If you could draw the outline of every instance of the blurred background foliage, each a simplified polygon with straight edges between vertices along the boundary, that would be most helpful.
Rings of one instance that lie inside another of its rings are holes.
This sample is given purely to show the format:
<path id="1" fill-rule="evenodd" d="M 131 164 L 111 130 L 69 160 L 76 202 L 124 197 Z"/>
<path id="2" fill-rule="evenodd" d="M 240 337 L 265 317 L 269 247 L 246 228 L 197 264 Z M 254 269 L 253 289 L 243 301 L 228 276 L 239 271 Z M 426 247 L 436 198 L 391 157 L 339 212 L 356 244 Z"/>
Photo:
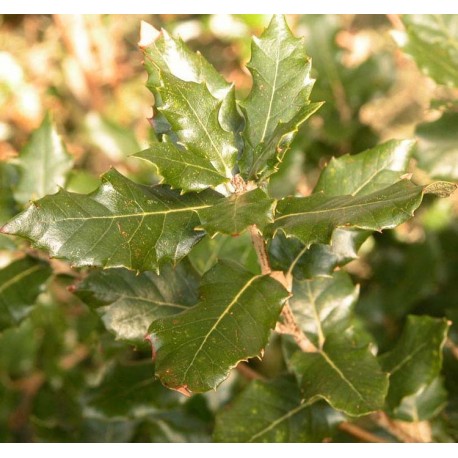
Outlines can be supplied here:
<path id="1" fill-rule="evenodd" d="M 15 170 L 9 167 L 49 111 L 75 164 L 64 187 L 77 192 L 89 192 L 97 187 L 99 175 L 112 166 L 139 183 L 157 183 L 154 169 L 128 156 L 148 146 L 153 134 L 148 121 L 152 113 L 153 97 L 145 87 L 146 76 L 137 44 L 141 19 L 166 29 L 203 54 L 237 88 L 240 98 L 250 90 L 251 78 L 244 66 L 250 58 L 250 35 L 259 35 L 271 17 L 262 15 L 36 16 L 0 16 L 0 224 L 24 207 L 8 192 L 15 179 Z M 256 370 L 269 378 L 285 370 L 278 336 L 272 339 L 263 362 L 255 360 L 235 371 L 216 393 L 197 395 L 188 400 L 152 381 L 154 371 L 147 348 L 134 348 L 114 340 L 105 329 L 99 317 L 68 291 L 78 274 L 63 263 L 52 260 L 53 272 L 25 321 L 0 332 L 0 441 L 102 441 L 191 442 L 211 440 L 215 412 L 241 390 Z M 332 156 L 360 152 L 390 138 L 417 138 L 417 149 L 410 168 L 416 182 L 426 184 L 433 179 L 458 179 L 458 99 L 457 18 L 452 16 L 444 26 L 437 18 L 362 15 L 322 16 L 291 15 L 286 17 L 295 35 L 305 36 L 306 51 L 312 58 L 316 83 L 311 98 L 326 103 L 301 130 L 279 171 L 270 181 L 270 193 L 277 199 L 289 194 L 308 195 L 315 185 L 319 172 Z M 445 385 L 438 388 L 438 395 L 449 398 L 427 423 L 418 426 L 417 434 L 427 440 L 454 441 L 458 440 L 458 193 L 447 200 L 428 200 L 414 219 L 391 231 L 371 236 L 363 245 L 359 257 L 345 267 L 362 289 L 357 311 L 383 351 L 392 348 L 408 314 L 446 316 L 454 323 L 446 345 L 443 378 Z M 255 271 L 256 261 L 248 239 L 242 236 L 235 251 L 224 236 L 201 243 L 191 254 L 191 260 L 199 272 L 207 270 L 216 256 L 233 257 Z M 0 235 L 0 268 L 22 257 L 21 243 Z M 365 427 L 390 440 L 396 440 L 370 419 L 361 419 Z M 434 54 L 450 60 L 451 68 L 428 68 Z M 333 439 L 347 442 L 359 440 L 342 430 Z"/>

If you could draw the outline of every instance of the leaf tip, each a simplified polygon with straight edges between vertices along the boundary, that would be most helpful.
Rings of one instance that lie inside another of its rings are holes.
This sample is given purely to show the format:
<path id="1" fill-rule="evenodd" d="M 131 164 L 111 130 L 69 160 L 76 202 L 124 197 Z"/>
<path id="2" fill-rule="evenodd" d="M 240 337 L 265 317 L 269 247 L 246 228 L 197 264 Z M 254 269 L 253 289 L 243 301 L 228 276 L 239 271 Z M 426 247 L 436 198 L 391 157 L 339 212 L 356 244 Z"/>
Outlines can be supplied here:
<path id="1" fill-rule="evenodd" d="M 157 40 L 161 33 L 160 31 L 150 24 L 144 21 L 141 21 L 140 30 L 140 38 L 138 44 L 139 47 L 143 49 L 149 46 Z"/>
<path id="2" fill-rule="evenodd" d="M 426 186 L 424 189 L 424 194 L 432 194 L 436 195 L 440 197 L 448 197 L 458 188 L 458 184 L 442 181 L 438 181 Z"/>

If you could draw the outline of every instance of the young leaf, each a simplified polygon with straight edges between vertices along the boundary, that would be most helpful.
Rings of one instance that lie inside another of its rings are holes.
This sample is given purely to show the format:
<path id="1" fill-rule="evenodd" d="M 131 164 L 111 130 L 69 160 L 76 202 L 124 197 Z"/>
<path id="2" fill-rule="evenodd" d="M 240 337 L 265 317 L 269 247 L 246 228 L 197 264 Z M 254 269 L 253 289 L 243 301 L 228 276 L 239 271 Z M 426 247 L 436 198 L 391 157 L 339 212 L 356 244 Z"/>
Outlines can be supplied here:
<path id="1" fill-rule="evenodd" d="M 319 403 L 310 406 L 302 402 L 300 392 L 295 382 L 286 377 L 269 382 L 254 381 L 239 395 L 228 409 L 217 414 L 214 435 L 215 442 L 272 442 L 278 443 L 285 442 L 321 442 L 327 437 L 331 437 L 336 425 L 344 420 L 343 416 L 326 405 Z"/>
<path id="2" fill-rule="evenodd" d="M 317 398 L 325 399 L 334 408 L 352 416 L 362 416 L 378 410 L 382 408 L 388 387 L 388 375 L 382 372 L 376 358 L 370 351 L 368 347 L 355 346 L 354 342 L 346 337 L 335 335 L 328 335 L 321 350 L 315 353 L 295 352 L 290 361 L 290 366 L 297 375 L 306 401 L 310 402 Z"/>
<path id="3" fill-rule="evenodd" d="M 52 122 L 49 114 L 47 114 L 39 128 L 33 132 L 29 142 L 23 149 L 15 162 L 17 164 L 19 172 L 19 178 L 14 192 L 15 198 L 18 202 L 24 204 L 30 200 L 40 198 L 48 194 L 52 194 L 57 191 L 59 186 L 64 186 L 66 177 L 73 164 L 72 156 L 68 153 Z"/>
<path id="4" fill-rule="evenodd" d="M 414 211 L 420 204 L 425 192 L 440 195 L 449 195 L 457 187 L 453 184 L 439 182 L 425 187 L 417 186 L 405 179 L 393 185 L 367 195 L 329 197 L 321 193 L 302 198 L 292 197 L 286 198 L 279 202 L 276 209 L 275 222 L 265 230 L 272 235 L 281 230 L 287 237 L 294 236 L 307 246 L 315 243 L 328 243 L 331 239 L 333 230 L 339 227 L 352 227 L 369 230 L 380 230 L 397 226 L 411 217 Z"/>
<path id="5" fill-rule="evenodd" d="M 155 186 L 151 187 L 135 184 L 113 169 L 102 176 L 102 185 L 95 191 L 88 195 L 69 193 L 62 189 L 57 195 L 47 196 L 34 203 L 24 212 L 20 214 L 2 228 L 2 232 L 22 236 L 32 241 L 35 246 L 48 250 L 52 256 L 69 260 L 76 266 L 96 265 L 106 267 L 124 267 L 135 270 L 155 270 L 167 260 L 175 263 L 187 254 L 195 243 L 204 236 L 204 232 L 193 230 L 200 223 L 196 211 L 213 206 L 222 196 L 212 191 L 206 191 L 199 194 L 190 194 L 183 196 L 165 186 Z"/>
<path id="6" fill-rule="evenodd" d="M 274 172 L 278 154 L 283 155 L 299 125 L 318 109 L 320 104 L 309 104 L 309 96 L 314 82 L 310 77 L 310 59 L 305 53 L 303 40 L 294 37 L 289 29 L 283 16 L 275 15 L 260 38 L 253 38 L 251 60 L 248 66 L 253 76 L 253 87 L 247 99 L 241 102 L 246 116 L 246 126 L 243 132 L 244 150 L 240 163 L 242 175 L 250 180 L 263 174 L 267 175 Z M 276 151 L 279 146 L 281 151 Z"/>
<path id="7" fill-rule="evenodd" d="M 143 341 L 150 325 L 155 319 L 181 312 L 197 302 L 197 293 L 199 277 L 189 262 L 184 260 L 174 268 L 168 265 L 163 266 L 160 276 L 152 272 L 147 272 L 137 275 L 133 272 L 123 269 L 112 269 L 91 272 L 76 288 L 75 294 L 100 314 L 107 329 L 114 333 L 117 339 L 131 341 L 138 343 Z"/>
<path id="8" fill-rule="evenodd" d="M 201 302 L 183 313 L 154 321 L 149 330 L 153 351 L 156 355 L 156 374 L 165 386 L 185 393 L 206 391 L 216 388 L 227 376 L 230 370 L 239 362 L 258 355 L 267 343 L 270 331 L 275 325 L 283 304 L 288 297 L 288 293 L 281 284 L 267 275 L 253 275 L 234 263 L 220 262 L 203 276 L 200 290 Z"/>
<path id="9" fill-rule="evenodd" d="M 401 405 L 405 397 L 412 395 L 427 387 L 439 374 L 442 364 L 442 348 L 445 342 L 449 325 L 445 319 L 437 319 L 426 316 L 412 316 L 408 317 L 407 323 L 402 335 L 397 344 L 392 350 L 379 358 L 382 368 L 390 374 L 390 386 L 386 401 L 388 408 L 396 412 L 396 408 Z"/>
<path id="10" fill-rule="evenodd" d="M 273 222 L 273 212 L 274 200 L 268 198 L 265 192 L 258 188 L 241 194 L 234 194 L 210 208 L 199 211 L 199 215 L 202 226 L 210 235 L 220 233 L 230 235 L 238 235 L 244 231 L 249 225 L 255 224 L 261 230 L 268 224 Z"/>
<path id="11" fill-rule="evenodd" d="M 354 314 L 354 307 L 359 295 L 359 287 L 354 285 L 349 275 L 344 271 L 333 272 L 332 278 L 317 278 L 293 282 L 293 296 L 290 300 L 290 305 L 299 325 L 306 335 L 318 348 L 322 348 L 328 335 L 335 334 L 343 334 L 356 340 L 360 344 L 370 342 L 369 336 L 366 336 L 361 324 Z"/>
<path id="12" fill-rule="evenodd" d="M 417 64 L 424 73 L 434 79 L 437 83 L 451 86 L 458 87 L 458 49 L 456 44 L 458 37 L 458 18 L 454 15 L 418 15 L 404 16 L 402 20 L 406 23 L 407 29 L 407 33 L 402 35 L 396 34 L 394 36 L 404 51 L 413 57 Z"/>
<path id="13" fill-rule="evenodd" d="M 50 276 L 52 271 L 48 263 L 30 257 L 27 257 L 13 262 L 4 268 L 0 270 L 0 330 L 19 323 L 30 311 L 37 297 L 42 290 L 45 282 Z"/>

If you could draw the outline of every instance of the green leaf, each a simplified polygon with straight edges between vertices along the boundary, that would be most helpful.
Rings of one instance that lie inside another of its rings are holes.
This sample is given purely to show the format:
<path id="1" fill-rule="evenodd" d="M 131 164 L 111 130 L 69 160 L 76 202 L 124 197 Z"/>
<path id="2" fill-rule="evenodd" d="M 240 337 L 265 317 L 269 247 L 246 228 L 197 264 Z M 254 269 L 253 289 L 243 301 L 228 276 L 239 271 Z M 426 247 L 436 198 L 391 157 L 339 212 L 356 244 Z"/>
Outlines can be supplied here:
<path id="1" fill-rule="evenodd" d="M 171 261 L 175 263 L 187 254 L 195 243 L 204 236 L 204 232 L 193 230 L 200 223 L 196 211 L 213 206 L 222 196 L 211 191 L 183 196 L 165 186 L 155 186 L 151 187 L 135 184 L 113 169 L 102 176 L 102 184 L 96 191 L 87 195 L 70 193 L 64 190 L 55 195 L 46 197 L 32 204 L 27 210 L 16 217 L 2 228 L 2 232 L 22 236 L 32 241 L 35 246 L 48 250 L 52 256 L 67 259 L 77 266 L 93 265 L 107 267 L 124 267 L 135 270 L 154 270 L 167 261 Z"/>
<path id="2" fill-rule="evenodd" d="M 355 155 L 345 155 L 338 158 L 333 158 L 321 174 L 314 192 L 323 194 L 330 197 L 335 197 L 345 195 L 364 195 L 381 190 L 397 182 L 406 171 L 415 144 L 410 140 L 392 140 Z M 300 278 L 321 275 L 329 275 L 337 266 L 341 266 L 356 258 L 359 248 L 371 233 L 362 230 L 337 228 L 333 231 L 330 245 L 316 244 L 311 246 L 305 245 L 296 240 L 287 240 L 279 234 L 273 239 L 270 249 L 275 261 L 280 262 L 284 270 L 291 269 L 294 275 Z"/>
<path id="3" fill-rule="evenodd" d="M 30 200 L 40 198 L 46 195 L 57 192 L 58 188 L 65 184 L 66 177 L 73 164 L 73 158 L 67 151 L 51 120 L 50 116 L 48 113 L 38 129 L 34 131 L 28 143 L 21 152 L 18 158 L 14 161 L 18 168 L 19 174 L 19 178 L 14 193 L 15 199 L 20 203 L 24 204 Z"/>
<path id="4" fill-rule="evenodd" d="M 242 235 L 235 237 L 219 234 L 212 238 L 208 237 L 204 238 L 190 253 L 188 257 L 195 269 L 202 275 L 208 271 L 219 259 L 226 260 L 231 260 L 241 265 L 245 269 L 255 274 L 260 273 L 260 268 L 255 250 L 249 233 L 245 231 Z"/>
<path id="5" fill-rule="evenodd" d="M 337 424 L 344 420 L 342 415 L 323 404 L 316 404 L 309 406 L 301 401 L 301 396 L 296 383 L 288 378 L 281 378 L 271 382 L 254 381 L 238 396 L 229 408 L 217 414 L 214 435 L 215 442 L 268 442 L 272 443 L 291 442 L 322 442 L 326 437 L 331 437 Z"/>
<path id="6" fill-rule="evenodd" d="M 393 349 L 379 358 L 382 368 L 390 374 L 390 385 L 386 402 L 389 409 L 395 410 L 402 403 L 404 398 L 417 393 L 432 383 L 434 379 L 438 376 L 442 366 L 442 348 L 445 342 L 449 325 L 445 319 L 437 319 L 426 316 L 416 316 L 410 315 L 408 319 L 402 335 Z"/>
<path id="7" fill-rule="evenodd" d="M 356 229 L 344 229 L 338 228 L 333 231 L 331 240 L 329 245 L 319 244 L 314 244 L 309 247 L 305 245 L 295 238 L 288 238 L 281 232 L 277 233 L 275 237 L 271 240 L 269 247 L 269 252 L 272 262 L 273 269 L 289 271 L 293 274 L 294 278 L 300 279 L 331 275 L 334 270 L 337 266 L 342 266 L 357 258 L 359 249 L 368 236 L 368 232 Z"/>
<path id="8" fill-rule="evenodd" d="M 415 143 L 411 140 L 392 140 L 355 155 L 345 155 L 338 158 L 332 158 L 321 174 L 318 182 L 314 190 L 315 193 L 320 192 L 328 196 L 351 195 L 366 195 L 384 189 L 400 180 L 402 175 L 406 172 Z"/>
<path id="9" fill-rule="evenodd" d="M 310 59 L 305 53 L 303 40 L 294 37 L 289 29 L 283 16 L 276 15 L 260 38 L 253 38 L 251 59 L 248 65 L 253 78 L 253 86 L 248 98 L 240 103 L 245 112 L 246 124 L 243 134 L 244 144 L 244 152 L 240 162 L 242 175 L 249 179 L 263 174 L 267 176 L 273 172 L 278 161 L 277 154 L 283 155 L 298 128 L 322 104 L 310 104 L 309 97 L 314 82 L 310 77 Z"/>
<path id="10" fill-rule="evenodd" d="M 234 194 L 218 203 L 210 208 L 199 211 L 199 216 L 201 221 L 201 225 L 210 235 L 220 233 L 230 235 L 238 235 L 244 231 L 249 225 L 255 224 L 261 231 L 268 224 L 273 222 L 273 212 L 274 200 L 269 198 L 263 190 L 259 188 L 240 194 Z"/>
<path id="11" fill-rule="evenodd" d="M 216 388 L 227 376 L 230 370 L 239 362 L 258 355 L 267 343 L 270 331 L 275 325 L 283 304 L 289 295 L 281 284 L 267 275 L 253 275 L 234 263 L 220 262 L 203 276 L 200 291 L 201 303 L 178 315 L 157 320 L 150 327 L 150 338 L 156 358 L 156 374 L 165 386 L 185 392 L 201 392 Z"/>
<path id="12" fill-rule="evenodd" d="M 87 391 L 86 406 L 92 416 L 123 419 L 145 417 L 149 415 L 176 405 L 178 400 L 175 394 L 163 388 L 159 383 L 154 381 L 154 371 L 150 361 L 143 361 L 139 362 L 116 363 L 106 372 L 99 385 Z"/>
<path id="13" fill-rule="evenodd" d="M 458 18 L 454 15 L 412 15 L 410 16 L 404 16 L 402 20 L 406 23 L 407 33 L 402 35 L 396 34 L 394 35 L 400 45 L 405 52 L 413 57 L 417 64 L 424 73 L 434 79 L 437 83 L 451 86 L 458 87 Z"/>
<path id="14" fill-rule="evenodd" d="M 42 292 L 44 284 L 51 275 L 52 271 L 48 263 L 47 263 L 28 256 L 24 258 L 13 262 L 4 268 L 0 270 L 0 330 L 16 324 L 28 315 L 32 308 L 38 295 Z"/>
<path id="15" fill-rule="evenodd" d="M 382 409 L 388 388 L 388 376 L 381 371 L 376 357 L 372 354 L 367 346 L 362 347 L 354 344 L 349 338 L 337 335 L 328 335 L 321 350 L 315 353 L 295 352 L 290 361 L 290 365 L 299 378 L 303 395 L 308 403 L 316 399 L 321 398 L 327 401 L 334 408 L 352 416 L 361 416 Z"/>
<path id="16" fill-rule="evenodd" d="M 354 314 L 354 307 L 359 295 L 359 287 L 354 285 L 349 275 L 344 271 L 333 272 L 332 278 L 317 278 L 300 281 L 296 280 L 293 285 L 293 296 L 289 302 L 297 322 L 306 335 L 318 348 L 322 348 L 328 335 L 335 334 L 345 335 L 361 343 L 368 343 L 370 339 L 363 329 L 361 324 Z"/>
<path id="17" fill-rule="evenodd" d="M 236 107 L 234 90 L 200 54 L 193 53 L 180 41 L 169 36 L 166 32 L 162 31 L 154 41 L 144 49 L 147 60 L 147 70 L 149 74 L 148 87 L 155 93 L 156 105 L 160 111 L 155 117 L 159 127 L 165 123 L 169 128 L 161 128 L 161 132 L 172 133 L 171 139 L 180 145 L 171 143 L 155 144 L 152 148 L 136 155 L 155 164 L 159 173 L 171 186 L 187 191 L 197 191 L 229 182 L 240 147 L 239 131 L 241 127 L 241 119 Z"/>
<path id="18" fill-rule="evenodd" d="M 4 224 L 9 219 L 15 214 L 17 213 L 17 205 L 13 193 L 13 188 L 17 181 L 17 171 L 12 164 L 8 164 L 0 161 L 0 225 Z M 14 248 L 14 244 L 6 237 L 0 234 L 0 250 L 6 248 Z"/>
<path id="19" fill-rule="evenodd" d="M 308 245 L 315 243 L 328 243 L 331 239 L 333 230 L 339 227 L 352 227 L 369 230 L 380 230 L 395 227 L 412 217 L 414 211 L 420 204 L 424 193 L 432 193 L 445 196 L 454 191 L 455 185 L 440 182 L 425 187 L 417 186 L 405 179 L 393 185 L 367 195 L 329 197 L 321 193 L 302 198 L 290 197 L 282 200 L 277 204 L 275 222 L 265 230 L 273 235 L 280 230 L 288 237 L 293 236 L 300 240 L 303 244 Z"/>
<path id="20" fill-rule="evenodd" d="M 429 420 L 435 417 L 447 404 L 447 392 L 444 387 L 444 383 L 442 377 L 436 377 L 429 385 L 423 386 L 414 394 L 404 397 L 401 402 L 400 405 L 393 410 L 393 414 L 394 418 L 404 421 L 416 422 Z"/>
<path id="21" fill-rule="evenodd" d="M 458 124 L 458 113 L 451 112 L 449 113 L 444 113 L 441 118 L 434 122 L 421 124 L 417 126 L 416 133 L 418 140 L 416 155 L 418 162 L 418 166 L 428 172 L 431 177 L 437 179 L 458 180 L 458 134 L 456 128 Z"/>
<path id="22" fill-rule="evenodd" d="M 197 302 L 197 293 L 199 277 L 188 261 L 184 260 L 174 268 L 168 265 L 163 266 L 160 276 L 152 272 L 147 272 L 137 275 L 131 271 L 123 269 L 112 269 L 91 272 L 76 288 L 75 294 L 97 311 L 102 318 L 107 329 L 114 333 L 117 339 L 131 341 L 137 343 L 143 342 L 149 326 L 155 319 L 181 312 Z"/>

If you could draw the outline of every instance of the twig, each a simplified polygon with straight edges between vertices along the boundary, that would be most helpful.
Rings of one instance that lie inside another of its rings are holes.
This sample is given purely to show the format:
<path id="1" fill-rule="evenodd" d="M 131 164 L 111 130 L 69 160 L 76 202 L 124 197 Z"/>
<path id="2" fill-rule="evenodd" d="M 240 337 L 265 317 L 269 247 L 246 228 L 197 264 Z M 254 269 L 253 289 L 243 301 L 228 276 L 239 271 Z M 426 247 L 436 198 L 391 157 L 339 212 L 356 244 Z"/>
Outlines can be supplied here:
<path id="1" fill-rule="evenodd" d="M 256 252 L 260 266 L 261 266 L 261 271 L 263 275 L 269 274 L 272 272 L 270 264 L 269 259 L 264 240 L 256 226 L 256 225 L 249 226 L 249 231 L 251 236 L 252 242 Z"/>
<path id="2" fill-rule="evenodd" d="M 390 442 L 352 423 L 346 422 L 342 422 L 338 427 L 343 431 L 365 442 L 374 443 L 387 443 Z"/>
<path id="3" fill-rule="evenodd" d="M 445 345 L 451 352 L 454 357 L 454 358 L 458 359 L 458 347 L 449 337 L 446 341 Z"/>
<path id="4" fill-rule="evenodd" d="M 377 423 L 402 442 L 409 443 L 426 443 L 431 441 L 428 433 L 428 438 L 419 428 L 415 428 L 412 426 L 418 426 L 420 422 L 413 423 L 409 423 L 393 420 L 384 412 L 380 411 L 374 417 Z"/>
<path id="5" fill-rule="evenodd" d="M 243 362 L 242 362 L 237 365 L 236 370 L 243 376 L 247 379 L 250 380 L 257 380 L 266 381 L 267 379 L 262 375 L 254 370 L 247 364 Z"/>

